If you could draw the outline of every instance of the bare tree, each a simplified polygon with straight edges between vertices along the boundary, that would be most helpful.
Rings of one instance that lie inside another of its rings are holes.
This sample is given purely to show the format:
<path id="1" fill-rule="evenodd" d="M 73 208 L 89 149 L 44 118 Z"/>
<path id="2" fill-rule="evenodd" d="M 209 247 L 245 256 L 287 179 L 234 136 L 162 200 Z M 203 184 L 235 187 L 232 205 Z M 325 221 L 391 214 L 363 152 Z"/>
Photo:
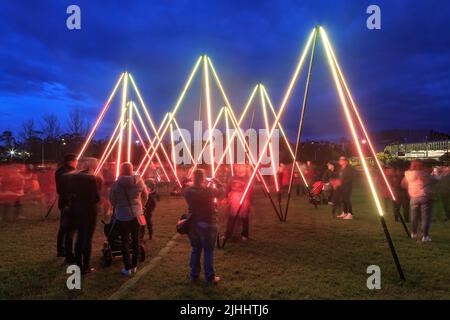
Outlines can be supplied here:
<path id="1" fill-rule="evenodd" d="M 22 123 L 22 128 L 19 134 L 20 138 L 25 142 L 26 142 L 32 139 L 38 138 L 38 136 L 41 132 L 37 130 L 36 125 L 34 119 L 30 119 Z"/>
<path id="2" fill-rule="evenodd" d="M 70 134 L 78 136 L 85 136 L 89 130 L 89 126 L 87 122 L 82 118 L 81 113 L 79 109 L 74 109 L 69 115 L 68 125 L 69 133 Z"/>
<path id="3" fill-rule="evenodd" d="M 44 138 L 52 140 L 56 139 L 61 133 L 61 129 L 59 121 L 56 115 L 52 114 L 47 114 L 49 115 L 44 115 L 42 119 L 43 121 L 42 126 L 42 130 Z"/>

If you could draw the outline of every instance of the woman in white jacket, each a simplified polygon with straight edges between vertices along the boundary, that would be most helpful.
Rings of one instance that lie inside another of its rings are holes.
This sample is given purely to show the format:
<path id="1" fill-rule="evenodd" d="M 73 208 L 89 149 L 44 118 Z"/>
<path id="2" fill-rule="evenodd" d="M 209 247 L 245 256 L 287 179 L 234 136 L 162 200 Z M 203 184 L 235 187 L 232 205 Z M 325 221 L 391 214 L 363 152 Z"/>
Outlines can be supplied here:
<path id="1" fill-rule="evenodd" d="M 405 176 L 402 182 L 402 187 L 408 190 L 412 215 L 412 231 L 411 238 L 416 239 L 418 236 L 417 232 L 418 232 L 419 221 L 421 220 L 422 234 L 422 242 L 432 241 L 429 235 L 430 221 L 431 223 L 432 197 L 432 184 L 435 182 L 430 173 L 426 172 L 422 161 L 418 160 L 412 160 L 409 170 L 405 171 Z"/>
<path id="2" fill-rule="evenodd" d="M 140 225 L 137 219 L 138 216 L 143 215 L 143 204 L 147 202 L 148 193 L 144 182 L 140 176 L 133 174 L 133 165 L 130 163 L 122 163 L 119 178 L 111 185 L 110 199 L 112 207 L 113 205 L 116 222 L 121 235 L 121 239 L 129 239 L 131 236 L 131 246 L 133 251 L 131 264 L 130 262 L 129 245 L 129 241 L 122 241 L 122 249 L 124 268 L 121 272 L 124 276 L 129 276 L 137 270 L 137 264 L 139 257 L 139 235 Z"/>

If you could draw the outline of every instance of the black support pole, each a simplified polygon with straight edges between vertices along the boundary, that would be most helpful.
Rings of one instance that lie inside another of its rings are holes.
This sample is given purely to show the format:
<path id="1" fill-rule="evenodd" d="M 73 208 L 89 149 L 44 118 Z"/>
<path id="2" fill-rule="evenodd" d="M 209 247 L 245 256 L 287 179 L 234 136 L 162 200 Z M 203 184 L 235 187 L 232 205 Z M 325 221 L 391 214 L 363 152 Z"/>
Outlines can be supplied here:
<path id="1" fill-rule="evenodd" d="M 285 210 L 283 221 L 287 220 L 288 211 L 290 202 L 291 195 L 295 169 L 297 161 L 297 157 L 301 136 L 304 120 L 310 85 L 310 81 L 312 72 L 312 68 L 314 60 L 317 39 L 318 33 L 318 28 L 316 27 L 314 38 L 313 46 L 312 48 L 309 67 L 305 90 L 301 112 L 298 131 L 297 134 L 296 145 L 294 155 L 294 161 L 291 170 L 289 185 Z M 310 192 L 309 186 L 305 185 L 309 195 Z"/>
<path id="2" fill-rule="evenodd" d="M 397 254 L 392 240 L 385 221 L 383 216 L 380 216 L 380 221 L 382 225 L 390 250 L 396 266 L 398 272 L 401 280 L 404 281 L 406 280 Z"/>

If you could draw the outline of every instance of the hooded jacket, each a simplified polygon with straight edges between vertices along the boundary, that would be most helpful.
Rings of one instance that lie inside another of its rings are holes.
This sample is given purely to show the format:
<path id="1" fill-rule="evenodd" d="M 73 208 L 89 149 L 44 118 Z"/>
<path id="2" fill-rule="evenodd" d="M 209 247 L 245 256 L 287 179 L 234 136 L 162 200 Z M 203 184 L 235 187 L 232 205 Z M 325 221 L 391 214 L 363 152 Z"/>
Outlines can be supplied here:
<path id="1" fill-rule="evenodd" d="M 143 206 L 147 201 L 148 195 L 146 186 L 140 176 L 134 175 L 136 176 L 120 176 L 117 181 L 114 182 L 111 188 L 110 196 L 110 200 L 115 212 L 115 218 L 119 221 L 131 221 L 136 217 L 143 214 Z M 128 202 L 126 194 L 128 194 L 129 202 Z"/>
<path id="2" fill-rule="evenodd" d="M 424 171 L 416 170 L 409 170 L 405 172 L 405 177 L 402 182 L 402 186 L 406 188 L 411 199 L 418 198 L 427 198 L 427 199 L 431 198 L 432 190 L 432 185 L 433 181 L 430 175 Z"/>

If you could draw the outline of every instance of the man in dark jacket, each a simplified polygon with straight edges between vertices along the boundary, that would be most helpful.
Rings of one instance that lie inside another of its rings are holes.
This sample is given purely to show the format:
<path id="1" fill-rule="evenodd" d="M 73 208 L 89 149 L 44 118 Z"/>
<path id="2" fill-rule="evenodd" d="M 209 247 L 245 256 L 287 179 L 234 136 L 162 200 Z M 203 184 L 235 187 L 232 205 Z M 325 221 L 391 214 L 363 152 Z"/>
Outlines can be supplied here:
<path id="1" fill-rule="evenodd" d="M 90 261 L 92 245 L 92 240 L 95 229 L 98 208 L 97 205 L 101 199 L 100 195 L 102 180 L 99 176 L 93 175 L 97 165 L 97 160 L 93 158 L 85 158 L 80 165 L 81 171 L 77 173 L 69 173 L 65 178 L 65 187 L 62 191 L 66 197 L 70 199 L 69 212 L 69 220 L 70 236 L 77 232 L 77 239 L 75 247 L 75 261 L 80 268 L 83 274 L 89 273 L 95 271 L 90 266 Z M 66 248 L 66 254 L 68 253 Z"/>
<path id="2" fill-rule="evenodd" d="M 68 154 L 64 156 L 64 160 L 63 165 L 56 170 L 55 175 L 56 189 L 58 196 L 58 207 L 60 211 L 60 224 L 57 237 L 57 257 L 65 257 L 66 249 L 70 249 L 71 255 L 73 255 L 72 242 L 73 242 L 72 238 L 67 239 L 68 229 L 68 219 L 67 210 L 64 209 L 68 205 L 63 196 L 62 192 L 64 181 L 63 175 L 75 171 L 77 164 L 77 159 L 76 155 L 72 154 Z M 65 248 L 66 241 L 69 244 L 70 248 Z"/>
<path id="3" fill-rule="evenodd" d="M 194 178 L 193 185 L 184 189 L 184 196 L 188 206 L 188 212 L 190 217 L 189 230 L 189 239 L 191 244 L 190 269 L 191 267 L 190 277 L 192 282 L 198 281 L 199 275 L 201 269 L 200 264 L 201 253 L 204 252 L 204 267 L 205 279 L 207 283 L 217 284 L 221 279 L 215 274 L 214 265 L 214 252 L 217 236 L 217 222 L 214 198 L 222 198 L 224 191 L 222 186 L 219 181 L 214 181 L 216 188 L 206 184 L 205 174 L 203 170 L 197 169 L 194 173 Z"/>
<path id="4" fill-rule="evenodd" d="M 343 209 L 343 213 L 337 218 L 342 218 L 348 220 L 353 219 L 353 215 L 351 199 L 353 185 L 354 175 L 354 171 L 353 167 L 349 163 L 347 158 L 343 156 L 339 157 L 340 172 L 339 170 L 340 186 L 340 193 L 342 201 Z"/>

